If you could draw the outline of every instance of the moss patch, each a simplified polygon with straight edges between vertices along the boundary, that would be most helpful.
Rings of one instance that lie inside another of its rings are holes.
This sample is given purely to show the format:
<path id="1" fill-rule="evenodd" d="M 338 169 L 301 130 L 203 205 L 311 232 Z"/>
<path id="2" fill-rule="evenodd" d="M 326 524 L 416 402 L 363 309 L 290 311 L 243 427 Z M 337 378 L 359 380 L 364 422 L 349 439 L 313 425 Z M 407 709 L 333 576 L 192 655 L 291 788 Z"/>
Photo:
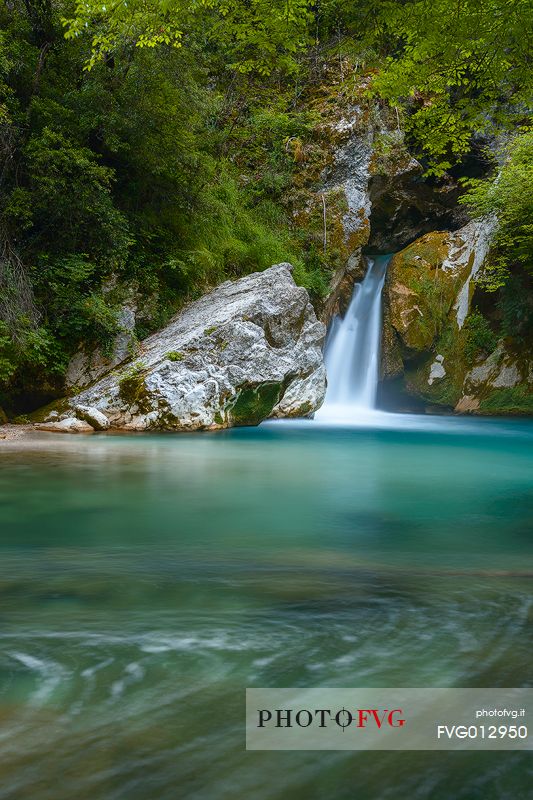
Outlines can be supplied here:
<path id="1" fill-rule="evenodd" d="M 429 350 L 444 330 L 451 307 L 470 269 L 470 265 L 465 265 L 462 269 L 444 270 L 442 266 L 449 253 L 448 233 L 434 232 L 422 237 L 399 253 L 391 261 L 387 286 L 387 292 L 391 322 L 398 334 L 405 349 L 406 356 Z"/>
<path id="2" fill-rule="evenodd" d="M 276 382 L 262 383 L 256 387 L 252 387 L 244 388 L 239 394 L 233 404 L 228 410 L 233 424 L 236 425 L 256 425 L 268 417 L 279 400 L 283 388 L 282 383 Z"/>
<path id="3" fill-rule="evenodd" d="M 429 402 L 453 408 L 462 396 L 464 379 L 470 365 L 465 353 L 465 347 L 468 336 L 466 329 L 459 330 L 453 320 L 447 320 L 441 333 L 432 351 L 424 361 L 408 368 L 406 376 L 406 387 L 409 392 Z M 428 382 L 430 366 L 435 359 L 436 354 L 441 354 L 444 358 L 443 364 L 446 374 L 443 378 L 435 379 L 431 385 Z"/>
<path id="4" fill-rule="evenodd" d="M 176 351 L 170 351 L 166 354 L 166 358 L 172 362 L 177 362 L 181 361 L 185 358 L 184 357 L 183 353 Z"/>
<path id="5" fill-rule="evenodd" d="M 141 362 L 137 362 L 129 367 L 127 371 L 123 373 L 118 382 L 119 392 L 119 396 L 124 403 L 131 407 L 136 405 L 141 412 L 147 412 L 151 407 L 149 394 L 146 388 L 145 381 L 145 366 Z"/>
<path id="6" fill-rule="evenodd" d="M 479 412 L 487 415 L 494 414 L 502 414 L 529 415 L 533 414 L 533 393 L 530 386 L 524 385 L 507 388 L 493 389 L 489 395 L 481 400 Z"/>
<path id="7" fill-rule="evenodd" d="M 426 268 L 435 269 L 441 266 L 448 254 L 447 233 L 437 231 L 422 236 L 410 245 L 395 255 L 394 260 L 395 264 L 400 270 L 405 269 L 417 268 L 417 261 L 423 261 Z"/>
<path id="8" fill-rule="evenodd" d="M 70 407 L 68 398 L 60 398 L 33 412 L 27 417 L 22 415 L 13 420 L 17 425 L 19 420 L 22 425 L 27 421 L 37 423 L 44 422 L 48 416 L 52 411 L 56 411 L 61 414 L 67 411 Z"/>
<path id="9" fill-rule="evenodd" d="M 383 131 L 379 131 L 374 135 L 373 151 L 370 164 L 370 173 L 373 175 L 393 176 L 407 169 L 411 165 L 412 157 L 405 144 L 404 136 L 403 132 L 397 129 Z M 389 123 L 393 125 L 397 120 L 390 120 Z"/>

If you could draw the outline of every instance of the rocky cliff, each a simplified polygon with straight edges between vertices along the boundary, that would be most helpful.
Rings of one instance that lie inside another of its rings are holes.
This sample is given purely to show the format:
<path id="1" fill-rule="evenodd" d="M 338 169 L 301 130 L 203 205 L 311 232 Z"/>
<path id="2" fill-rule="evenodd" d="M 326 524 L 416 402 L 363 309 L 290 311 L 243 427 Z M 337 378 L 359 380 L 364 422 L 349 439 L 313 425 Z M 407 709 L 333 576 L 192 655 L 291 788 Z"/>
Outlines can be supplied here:
<path id="1" fill-rule="evenodd" d="M 353 65 L 346 59 L 338 70 L 337 65 L 327 70 L 315 95 L 307 99 L 306 105 L 320 120 L 315 128 L 313 143 L 304 148 L 289 197 L 295 227 L 307 238 L 308 246 L 319 252 L 325 269 L 330 270 L 329 286 L 325 297 L 317 301 L 317 310 L 321 319 L 328 324 L 335 314 L 343 314 L 348 306 L 355 282 L 362 280 L 367 268 L 365 253 L 384 254 L 401 249 L 421 235 L 439 228 L 457 229 L 467 221 L 466 210 L 457 204 L 459 189 L 457 182 L 449 176 L 441 180 L 425 180 L 423 167 L 408 150 L 397 111 L 369 96 L 370 76 L 365 73 L 354 78 Z"/>

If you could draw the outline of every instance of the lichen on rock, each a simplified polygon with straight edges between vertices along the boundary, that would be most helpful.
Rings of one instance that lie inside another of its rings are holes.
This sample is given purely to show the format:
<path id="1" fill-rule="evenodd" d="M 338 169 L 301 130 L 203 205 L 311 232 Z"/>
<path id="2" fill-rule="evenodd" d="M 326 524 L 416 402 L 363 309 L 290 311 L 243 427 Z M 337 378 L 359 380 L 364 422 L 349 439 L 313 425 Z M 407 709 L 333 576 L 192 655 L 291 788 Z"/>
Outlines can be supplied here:
<path id="1" fill-rule="evenodd" d="M 432 385 L 434 381 L 442 379 L 446 376 L 446 370 L 444 366 L 444 357 L 440 354 L 436 356 L 435 361 L 431 364 L 430 369 L 428 380 L 428 385 Z"/>

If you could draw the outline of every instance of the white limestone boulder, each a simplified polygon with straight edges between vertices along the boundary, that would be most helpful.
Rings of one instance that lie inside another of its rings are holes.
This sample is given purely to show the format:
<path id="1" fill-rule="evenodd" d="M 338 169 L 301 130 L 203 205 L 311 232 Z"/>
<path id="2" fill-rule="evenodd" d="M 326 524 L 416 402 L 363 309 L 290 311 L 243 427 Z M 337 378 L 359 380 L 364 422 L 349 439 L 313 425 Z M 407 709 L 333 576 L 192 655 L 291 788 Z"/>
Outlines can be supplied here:
<path id="1" fill-rule="evenodd" d="M 325 393 L 326 379 L 322 353 L 325 328 L 317 319 L 306 290 L 296 285 L 291 275 L 292 265 L 284 263 L 220 286 L 186 307 L 163 329 L 142 341 L 137 359 L 126 362 L 71 399 L 68 404 L 95 427 L 106 428 L 102 416 L 110 428 L 132 430 L 189 430 L 223 428 L 235 425 L 254 425 L 268 417 L 308 416 L 321 405 Z"/>

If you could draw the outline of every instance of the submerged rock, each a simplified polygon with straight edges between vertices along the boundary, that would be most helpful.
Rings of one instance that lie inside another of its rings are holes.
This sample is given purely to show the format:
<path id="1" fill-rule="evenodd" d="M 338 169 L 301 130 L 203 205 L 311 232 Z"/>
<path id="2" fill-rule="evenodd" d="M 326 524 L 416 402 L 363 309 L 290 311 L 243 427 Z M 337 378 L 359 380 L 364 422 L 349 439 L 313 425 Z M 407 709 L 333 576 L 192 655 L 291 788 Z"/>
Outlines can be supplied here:
<path id="1" fill-rule="evenodd" d="M 305 416 L 316 410 L 323 401 L 326 383 L 321 349 L 326 328 L 317 320 L 306 290 L 294 284 L 290 264 L 278 264 L 263 272 L 250 275 L 234 282 L 226 282 L 207 295 L 189 305 L 162 330 L 141 342 L 138 359 L 111 371 L 87 389 L 69 400 L 69 404 L 93 424 L 101 414 L 112 428 L 136 430 L 154 429 L 185 430 L 224 428 L 234 425 L 254 425 L 268 417 Z"/>

